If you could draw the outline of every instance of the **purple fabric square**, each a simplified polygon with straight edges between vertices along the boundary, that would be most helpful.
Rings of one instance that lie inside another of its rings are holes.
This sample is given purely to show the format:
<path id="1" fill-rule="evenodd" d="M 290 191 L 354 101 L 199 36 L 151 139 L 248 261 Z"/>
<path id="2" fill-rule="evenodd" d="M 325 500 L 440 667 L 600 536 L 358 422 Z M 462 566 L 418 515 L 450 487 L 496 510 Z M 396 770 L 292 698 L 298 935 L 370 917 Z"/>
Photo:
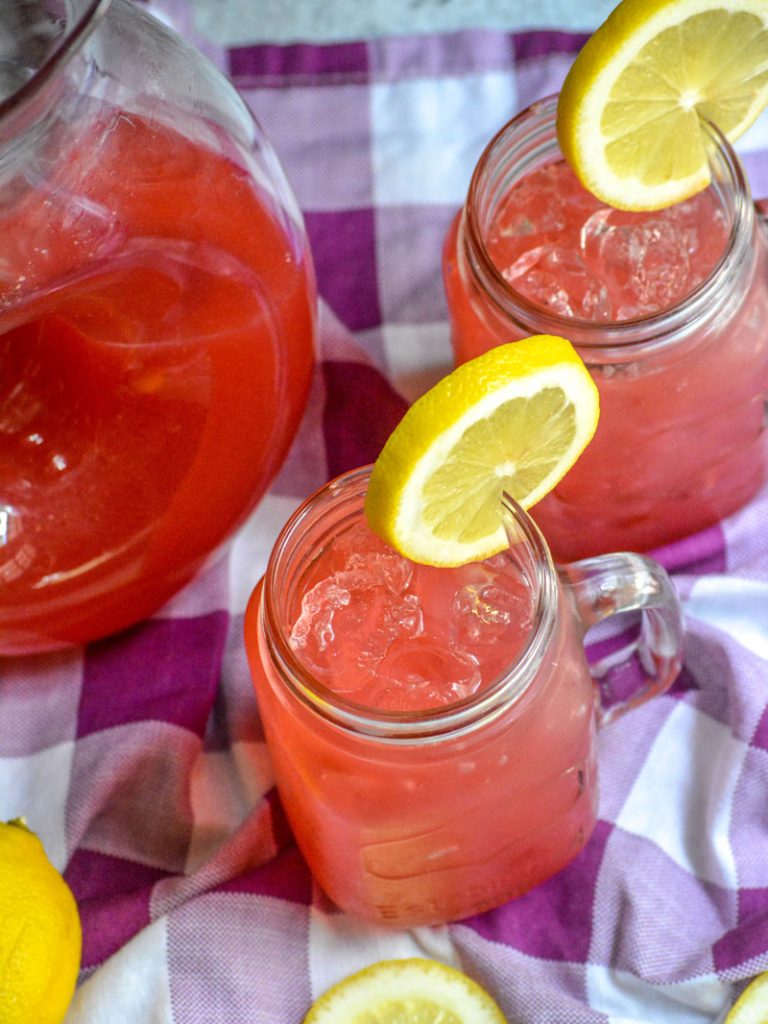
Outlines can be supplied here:
<path id="1" fill-rule="evenodd" d="M 736 894 L 698 879 L 673 861 L 652 842 L 616 828 L 609 837 L 596 892 L 593 938 L 589 958 L 591 962 L 630 972 L 654 984 L 672 983 L 713 971 L 711 948 L 736 916 Z M 663 892 L 663 906 L 659 903 Z"/>
<path id="2" fill-rule="evenodd" d="M 65 876 L 77 900 L 83 927 L 83 944 L 82 967 L 89 968 L 97 965 L 114 953 L 150 921 L 149 905 L 152 887 L 158 879 L 167 877 L 167 873 L 152 867 L 85 849 L 78 849 L 70 860 Z"/>
<path id="3" fill-rule="evenodd" d="M 691 618 L 686 623 L 685 654 L 686 673 L 697 684 L 697 692 L 686 695 L 685 699 L 718 721 L 729 726 L 734 735 L 745 742 L 752 742 L 757 746 L 762 745 L 760 721 L 764 716 L 768 700 L 766 689 L 766 664 L 765 660 L 722 632 L 697 619 Z"/>
<path id="4" fill-rule="evenodd" d="M 86 653 L 77 733 L 79 737 L 124 723 L 154 720 L 176 724 L 203 735 L 218 683 L 223 645 L 226 639 L 228 616 L 226 612 L 217 612 L 192 619 L 153 620 L 118 636 L 92 645 Z"/>
<path id="5" fill-rule="evenodd" d="M 339 211 L 370 208 L 373 200 L 373 177 L 369 142 L 370 126 L 370 91 L 367 86 L 350 82 L 330 88 L 315 88 L 299 85 L 284 89 L 243 88 L 243 95 L 276 151 L 302 211 Z M 323 173 L 322 169 L 333 166 L 341 153 L 344 157 L 344 175 Z M 341 262 L 341 268 L 349 271 L 350 266 Z"/>
<path id="6" fill-rule="evenodd" d="M 671 573 L 700 575 L 724 572 L 726 568 L 726 547 L 722 526 L 716 525 L 673 543 L 653 550 L 649 553 Z"/>
<path id="7" fill-rule="evenodd" d="M 701 690 L 695 678 L 688 669 L 684 661 L 678 676 L 667 692 L 672 696 L 683 698 Z"/>
<path id="8" fill-rule="evenodd" d="M 721 972 L 728 972 L 740 968 L 746 968 L 750 975 L 768 969 L 768 888 L 760 889 L 741 889 L 738 895 L 738 923 L 717 941 L 714 947 L 714 960 L 716 969 Z"/>
<path id="9" fill-rule="evenodd" d="M 768 752 L 762 749 L 749 748 L 746 753 L 739 778 L 733 796 L 729 838 L 739 884 L 743 888 L 768 889 Z"/>
<path id="10" fill-rule="evenodd" d="M 351 209 L 341 212 L 306 212 L 305 219 L 315 263 L 319 292 L 339 319 L 351 330 L 361 330 L 378 326 L 381 320 L 376 272 L 375 215 L 372 209 Z"/>
<path id="11" fill-rule="evenodd" d="M 752 738 L 753 745 L 768 751 L 768 704 L 766 707 L 759 721 Z"/>
<path id="12" fill-rule="evenodd" d="M 267 896 L 308 906 L 312 901 L 312 877 L 306 863 L 295 845 L 290 846 L 264 865 L 245 874 L 238 876 L 216 888 L 216 892 L 233 892 Z"/>
<path id="13" fill-rule="evenodd" d="M 382 316 L 387 324 L 421 324 L 447 320 L 448 314 L 441 273 L 443 245 L 451 222 L 457 211 L 456 207 L 437 204 L 420 206 L 386 206 L 377 211 L 376 222 Z"/>
<path id="14" fill-rule="evenodd" d="M 590 947 L 595 887 L 611 826 L 603 822 L 598 822 L 590 840 L 574 861 L 552 878 L 520 897 L 496 909 L 463 921 L 486 939 L 511 946 L 531 956 L 549 960 L 578 961 L 587 959 Z"/>
<path id="15" fill-rule="evenodd" d="M 534 61 L 546 60 L 553 55 L 562 54 L 575 57 L 589 37 L 587 33 L 579 33 L 551 30 L 532 30 L 534 31 L 517 32 L 512 35 L 515 62 Z"/>
<path id="16" fill-rule="evenodd" d="M 602 728 L 598 732 L 599 811 L 600 817 L 612 822 L 616 822 L 664 722 L 675 706 L 674 702 L 663 696 L 658 696 Z"/>
<path id="17" fill-rule="evenodd" d="M 460 924 L 450 927 L 450 934 L 460 959 L 462 969 L 491 993 L 509 1022 L 544 1022 L 558 1024 L 603 1024 L 609 1018 L 587 1006 L 585 963 L 544 960 L 529 956 L 502 942 L 489 941 L 473 929 Z"/>
<path id="18" fill-rule="evenodd" d="M 375 460 L 392 430 L 407 409 L 406 403 L 376 370 L 362 363 L 338 362 L 325 362 L 323 366 L 327 389 L 327 398 L 324 425 L 329 476 L 334 477 L 344 472 L 367 464 Z"/>
<path id="19" fill-rule="evenodd" d="M 586 651 L 589 664 L 593 669 L 605 659 L 609 660 L 596 673 L 601 705 L 606 711 L 631 699 L 644 685 L 645 673 L 635 653 L 639 621 L 632 625 L 626 623 L 627 628 L 620 633 L 586 645 Z M 614 659 L 624 651 L 622 659 L 614 663 Z"/>
<path id="20" fill-rule="evenodd" d="M 229 50 L 229 76 L 238 88 L 257 85 L 269 87 L 280 87 L 297 82 L 322 86 L 326 78 L 329 85 L 336 85 L 342 80 L 365 81 L 368 75 L 369 53 L 367 44 L 363 42 L 351 42 L 322 45 L 299 43 L 285 46 L 277 45 L 236 46 Z"/>

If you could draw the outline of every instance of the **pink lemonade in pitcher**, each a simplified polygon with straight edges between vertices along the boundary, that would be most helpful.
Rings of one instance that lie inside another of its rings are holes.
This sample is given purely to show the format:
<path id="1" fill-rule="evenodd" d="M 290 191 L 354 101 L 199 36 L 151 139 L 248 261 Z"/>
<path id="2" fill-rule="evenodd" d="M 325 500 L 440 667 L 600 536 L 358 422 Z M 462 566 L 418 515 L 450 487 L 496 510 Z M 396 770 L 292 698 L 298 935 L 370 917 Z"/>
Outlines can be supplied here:
<path id="1" fill-rule="evenodd" d="M 19 202 L 1 212 L 3 262 L 0 268 L 0 653 L 24 653 L 84 641 L 119 629 L 153 611 L 194 574 L 208 555 L 243 520 L 271 481 L 295 432 L 304 407 L 313 365 L 314 282 L 306 251 L 276 203 L 226 151 L 226 141 L 215 134 L 193 141 L 166 125 L 107 107 L 77 138 L 50 176 L 20 192 Z"/>
<path id="2" fill-rule="evenodd" d="M 538 103 L 511 122 L 490 144 L 477 167 L 465 206 L 455 218 L 444 247 L 444 275 L 456 359 L 462 363 L 495 345 L 536 333 L 551 333 L 571 339 L 600 390 L 601 418 L 594 440 L 559 486 L 533 512 L 556 558 L 570 560 L 612 550 L 646 550 L 707 527 L 745 504 L 764 483 L 768 466 L 764 407 L 768 394 L 768 264 L 764 224 L 753 208 L 738 160 L 723 139 L 714 138 L 712 186 L 674 207 L 639 214 L 610 208 L 585 190 L 560 155 L 555 138 L 555 99 Z"/>
<path id="3" fill-rule="evenodd" d="M 483 721 L 442 734 L 454 714 L 492 698 L 513 667 L 537 657 L 529 647 L 541 614 L 533 564 L 527 563 L 524 545 L 482 562 L 450 570 L 411 563 L 379 540 L 359 517 L 307 550 L 307 571 L 298 570 L 296 597 L 291 580 L 280 589 L 286 603 L 285 640 L 318 696 L 319 716 L 288 697 L 279 681 L 273 647 L 266 642 L 258 587 L 246 616 L 246 645 L 282 800 L 296 838 L 322 888 L 343 908 L 371 919 L 398 926 L 446 921 L 491 907 L 528 890 L 566 865 L 585 843 L 595 822 L 594 689 L 570 613 L 559 614 L 545 659 L 528 682 Z M 329 701 L 340 708 L 341 729 L 322 719 Z M 373 727 L 348 726 L 348 711 Z M 408 734 L 393 739 L 393 733 L 407 721 Z"/>

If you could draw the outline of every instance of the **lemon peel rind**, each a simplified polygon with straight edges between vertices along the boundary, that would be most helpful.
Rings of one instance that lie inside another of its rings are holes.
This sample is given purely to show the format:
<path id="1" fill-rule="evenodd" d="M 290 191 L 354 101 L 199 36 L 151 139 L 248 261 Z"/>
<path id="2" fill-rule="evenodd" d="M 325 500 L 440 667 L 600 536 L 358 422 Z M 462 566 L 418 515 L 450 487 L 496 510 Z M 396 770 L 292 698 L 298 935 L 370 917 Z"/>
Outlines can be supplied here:
<path id="1" fill-rule="evenodd" d="M 665 185 L 646 185 L 637 177 L 617 176 L 605 156 L 605 147 L 596 145 L 595 140 L 603 138 L 601 122 L 606 102 L 619 78 L 642 50 L 664 30 L 691 17 L 715 9 L 712 0 L 623 0 L 583 46 L 565 80 L 558 99 L 557 130 L 561 151 L 585 187 L 601 199 L 617 208 L 641 211 L 659 209 L 688 198 L 705 188 L 712 180 L 708 160 L 690 176 L 674 179 Z M 741 121 L 724 134 L 732 143 L 748 129 L 768 103 L 767 83 L 755 96 Z M 720 0 L 716 9 L 736 14 L 747 13 L 758 17 L 768 31 L 768 7 L 763 0 Z M 702 147 L 706 148 L 706 129 L 700 118 Z M 669 18 L 670 8 L 676 10 L 674 21 Z"/>
<path id="2" fill-rule="evenodd" d="M 419 999 L 450 1011 L 467 1024 L 507 1024 L 498 1006 L 484 989 L 462 972 L 436 961 L 419 958 L 381 961 L 352 974 L 335 985 L 317 1000 L 304 1020 L 304 1024 L 353 1024 L 362 1014 L 375 1008 L 377 1002 L 383 1004 L 397 1000 Z"/>
<path id="3" fill-rule="evenodd" d="M 730 1010 L 723 1024 L 762 1024 L 768 1014 L 768 972 L 764 972 L 753 979 L 743 991 Z"/>
<path id="4" fill-rule="evenodd" d="M 78 907 L 70 887 L 48 858 L 41 840 L 29 827 L 14 821 L 0 824 L 0 874 L 12 871 L 13 885 L 0 883 L 0 928 L 13 930 L 14 920 L 23 919 L 23 927 L 18 932 L 19 940 L 3 963 L 3 970 L 0 974 L 0 1004 L 4 1009 L 3 1024 L 28 1024 L 32 1020 L 41 1024 L 60 1024 L 74 995 L 82 954 L 82 929 Z M 15 973 L 19 968 L 34 962 L 36 973 L 34 977 Z M 0 933 L 0 953 L 9 951 Z M 44 946 L 38 944 L 45 935 Z"/>

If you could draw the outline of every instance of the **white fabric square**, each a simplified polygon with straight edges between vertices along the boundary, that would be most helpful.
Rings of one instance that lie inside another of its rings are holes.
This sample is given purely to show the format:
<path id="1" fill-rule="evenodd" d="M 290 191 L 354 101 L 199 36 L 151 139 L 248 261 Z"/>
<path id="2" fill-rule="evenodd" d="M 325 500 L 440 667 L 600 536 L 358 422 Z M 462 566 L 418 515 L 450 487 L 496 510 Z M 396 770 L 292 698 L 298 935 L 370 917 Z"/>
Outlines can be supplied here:
<path id="1" fill-rule="evenodd" d="M 453 950 L 448 930 L 444 927 L 417 928 L 406 931 L 376 926 L 345 914 L 334 913 L 326 914 L 314 906 L 310 914 L 309 937 L 309 965 L 313 1000 L 317 998 L 333 985 L 348 975 L 382 959 L 397 959 L 424 957 L 441 961 L 457 968 L 462 967 Z"/>
<path id="2" fill-rule="evenodd" d="M 163 917 L 137 933 L 135 937 L 108 960 L 87 980 L 77 990 L 65 1019 L 65 1024 L 172 1024 L 174 1020 L 171 1003 L 166 952 L 167 946 L 167 919 Z"/>
<path id="3" fill-rule="evenodd" d="M 24 816 L 29 828 L 38 835 L 52 864 L 61 872 L 66 866 L 69 858 L 66 836 L 66 812 L 74 750 L 74 742 L 65 742 L 26 757 L 0 759 L 0 820 L 4 821 Z"/>
<path id="4" fill-rule="evenodd" d="M 632 974 L 589 963 L 586 978 L 588 1001 L 592 1008 L 608 1015 L 610 1024 L 710 1024 L 724 1008 L 730 999 L 730 986 L 721 982 L 714 976 L 663 986 L 653 986 Z"/>
<path id="5" fill-rule="evenodd" d="M 494 71 L 463 78 L 418 79 L 393 83 L 375 83 L 371 89 L 372 146 L 375 205 L 446 203 L 461 204 L 465 198 L 473 169 L 488 141 L 514 113 L 516 105 L 515 77 L 507 71 Z"/>
<path id="6" fill-rule="evenodd" d="M 410 402 L 414 401 L 454 367 L 447 323 L 440 322 L 420 325 L 386 325 L 383 330 L 383 340 L 390 378 L 398 392 Z"/>
<path id="7" fill-rule="evenodd" d="M 286 521 L 299 504 L 299 499 L 267 494 L 247 522 L 234 539 L 230 561 L 230 613 L 239 615 L 244 612 L 252 592 L 264 571 L 275 540 Z"/>
<path id="8" fill-rule="evenodd" d="M 764 151 L 768 146 L 768 115 L 765 114 L 758 117 L 751 127 L 738 139 L 735 148 L 740 153 L 744 153 L 758 151 Z"/>
<path id="9" fill-rule="evenodd" d="M 83 651 L 79 648 L 72 648 L 34 657 L 12 657 L 0 661 L 0 719 L 4 727 L 0 733 L 0 758 L 23 756 L 72 739 L 76 735 L 83 671 Z M 45 708 L 45 714 L 39 715 L 39 708 Z"/>
<path id="10" fill-rule="evenodd" d="M 760 657 L 768 660 L 768 584 L 762 581 L 720 576 L 704 576 L 696 581 L 686 603 L 686 612 L 725 632 L 743 646 Z"/>
<path id="11" fill-rule="evenodd" d="M 617 820 L 617 826 L 652 841 L 680 866 L 704 880 L 735 889 L 738 885 L 735 863 L 729 837 L 729 830 L 734 790 L 747 752 L 747 745 L 733 737 L 727 728 L 681 701 L 665 721 Z"/>

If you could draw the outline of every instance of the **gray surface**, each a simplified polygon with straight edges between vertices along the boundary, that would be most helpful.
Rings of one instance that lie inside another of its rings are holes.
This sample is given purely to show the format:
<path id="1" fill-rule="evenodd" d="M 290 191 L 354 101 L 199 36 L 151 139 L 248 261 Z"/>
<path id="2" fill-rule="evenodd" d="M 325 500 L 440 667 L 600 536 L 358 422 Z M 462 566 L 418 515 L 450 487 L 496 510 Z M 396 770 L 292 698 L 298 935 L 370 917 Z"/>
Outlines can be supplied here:
<path id="1" fill-rule="evenodd" d="M 511 30 L 525 28 L 559 28 L 575 30 L 591 30 L 607 17 L 618 0 L 323 0 L 192 0 L 197 31 L 219 44 L 234 45 L 259 42 L 326 41 L 365 38 L 387 34 L 429 31 L 453 31 L 461 28 L 482 27 Z"/>

